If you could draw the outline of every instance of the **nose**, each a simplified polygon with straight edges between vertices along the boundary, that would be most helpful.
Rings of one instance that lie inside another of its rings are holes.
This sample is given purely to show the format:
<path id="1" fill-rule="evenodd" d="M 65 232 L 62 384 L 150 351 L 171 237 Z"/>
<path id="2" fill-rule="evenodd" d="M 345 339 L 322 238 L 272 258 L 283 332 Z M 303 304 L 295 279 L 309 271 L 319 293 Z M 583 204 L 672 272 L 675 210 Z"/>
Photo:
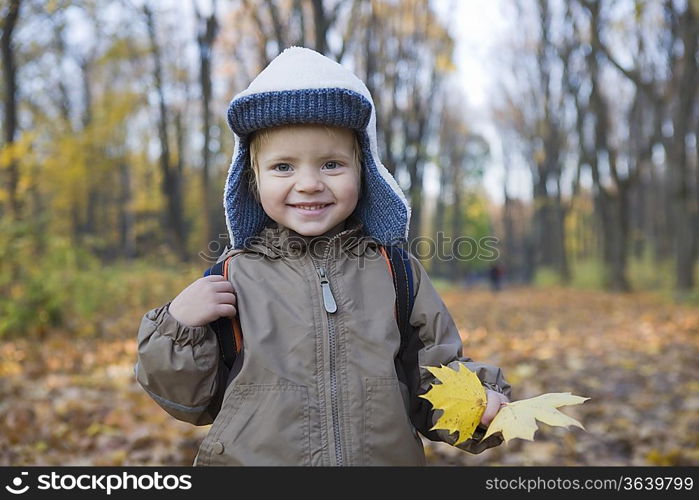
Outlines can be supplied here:
<path id="1" fill-rule="evenodd" d="M 325 186 L 321 179 L 320 174 L 316 169 L 305 169 L 301 168 L 295 184 L 295 190 L 299 192 L 316 192 L 324 190 Z"/>

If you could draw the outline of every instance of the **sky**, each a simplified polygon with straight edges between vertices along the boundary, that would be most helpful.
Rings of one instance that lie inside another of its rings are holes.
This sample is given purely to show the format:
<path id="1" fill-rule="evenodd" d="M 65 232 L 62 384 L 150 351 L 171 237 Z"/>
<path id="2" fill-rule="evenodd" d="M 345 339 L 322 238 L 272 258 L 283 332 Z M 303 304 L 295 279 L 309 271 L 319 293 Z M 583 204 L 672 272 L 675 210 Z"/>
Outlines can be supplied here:
<path id="1" fill-rule="evenodd" d="M 487 194 L 496 203 L 503 203 L 503 172 L 500 139 L 490 115 L 490 107 L 494 94 L 494 88 L 499 70 L 497 53 L 501 48 L 514 24 L 508 16 L 508 0 L 435 0 L 433 4 L 439 14 L 446 22 L 452 34 L 456 39 L 455 62 L 457 69 L 456 80 L 462 88 L 467 98 L 467 107 L 471 110 L 470 123 L 473 129 L 487 138 L 491 147 L 491 158 L 486 168 L 483 182 Z M 529 198 L 531 180 L 525 168 L 514 168 L 511 174 L 508 190 L 511 196 Z M 428 181 L 427 190 L 432 193 L 437 189 L 434 181 Z"/>

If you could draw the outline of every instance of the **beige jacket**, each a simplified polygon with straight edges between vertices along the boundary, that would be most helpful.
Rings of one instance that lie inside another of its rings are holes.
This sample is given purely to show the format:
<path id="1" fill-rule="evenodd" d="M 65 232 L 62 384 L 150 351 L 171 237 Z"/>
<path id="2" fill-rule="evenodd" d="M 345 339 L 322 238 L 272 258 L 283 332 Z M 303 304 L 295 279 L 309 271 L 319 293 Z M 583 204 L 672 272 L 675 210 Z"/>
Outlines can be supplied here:
<path id="1" fill-rule="evenodd" d="M 306 239 L 280 226 L 265 228 L 256 242 L 230 260 L 229 275 L 237 294 L 237 307 L 244 339 L 243 350 L 229 374 L 220 358 L 216 336 L 210 326 L 186 327 L 169 315 L 167 305 L 149 311 L 143 318 L 138 335 L 137 379 L 150 396 L 173 417 L 198 425 L 213 424 L 200 447 L 194 465 L 420 465 L 426 463 L 420 434 L 453 444 L 457 437 L 444 431 L 429 431 L 439 416 L 418 393 L 424 393 L 435 379 L 422 366 L 456 365 L 459 361 L 475 372 L 484 384 L 510 395 L 510 388 L 499 369 L 462 357 L 462 343 L 453 320 L 419 261 L 411 255 L 415 300 L 410 322 L 416 333 L 402 360 L 395 360 L 401 338 L 394 315 L 395 293 L 388 267 L 375 242 L 361 233 L 360 222 L 312 248 Z M 503 441 L 499 434 L 483 442 L 470 439 L 458 447 L 476 454 Z M 326 311 L 320 275 L 324 271 L 337 308 L 333 313 Z"/>

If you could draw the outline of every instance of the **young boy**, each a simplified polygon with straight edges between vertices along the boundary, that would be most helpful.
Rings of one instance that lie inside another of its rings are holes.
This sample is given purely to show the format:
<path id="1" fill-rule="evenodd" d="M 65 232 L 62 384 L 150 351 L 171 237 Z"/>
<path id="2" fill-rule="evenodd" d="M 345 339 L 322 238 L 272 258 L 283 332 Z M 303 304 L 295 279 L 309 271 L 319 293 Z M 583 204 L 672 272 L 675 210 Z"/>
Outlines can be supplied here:
<path id="1" fill-rule="evenodd" d="M 509 396 L 510 388 L 499 369 L 463 358 L 457 328 L 419 261 L 410 255 L 414 284 L 414 304 L 409 321 L 414 330 L 408 347 L 397 360 L 401 338 L 394 314 L 397 293 L 380 246 L 406 240 L 410 211 L 402 191 L 378 159 L 373 102 L 365 85 L 347 69 L 312 50 L 294 47 L 277 56 L 229 106 L 228 121 L 237 141 L 224 195 L 224 207 L 233 250 L 226 277 L 210 276 L 197 280 L 166 305 L 146 313 L 138 335 L 137 379 L 154 400 L 174 417 L 198 425 L 213 424 L 200 448 L 194 465 L 420 465 L 425 463 L 421 435 L 454 444 L 457 435 L 431 430 L 439 415 L 421 395 L 435 380 L 423 366 L 465 365 L 477 374 L 487 390 L 488 404 L 480 424 L 486 427 Z M 208 323 L 223 316 L 239 319 L 244 344 L 230 371 L 221 363 L 217 338 Z M 483 429 L 458 447 L 476 454 L 503 441 L 498 433 L 481 442 Z"/>

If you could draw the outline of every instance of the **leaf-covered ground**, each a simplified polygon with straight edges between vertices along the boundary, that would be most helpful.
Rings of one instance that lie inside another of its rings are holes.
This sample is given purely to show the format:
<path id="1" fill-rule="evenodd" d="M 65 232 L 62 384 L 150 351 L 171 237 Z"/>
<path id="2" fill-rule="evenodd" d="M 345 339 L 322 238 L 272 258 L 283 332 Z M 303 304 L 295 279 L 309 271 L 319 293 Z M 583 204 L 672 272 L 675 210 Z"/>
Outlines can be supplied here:
<path id="1" fill-rule="evenodd" d="M 534 442 L 516 440 L 478 455 L 470 455 L 443 444 L 425 443 L 429 464 L 441 465 L 699 465 L 699 309 L 668 304 L 649 294 L 617 295 L 595 292 L 523 288 L 506 290 L 496 295 L 484 290 L 446 290 L 442 294 L 459 327 L 467 356 L 501 366 L 514 389 L 514 399 L 522 399 L 548 392 L 569 392 L 592 398 L 582 405 L 561 409 L 583 423 L 587 430 L 555 428 L 541 424 Z M 0 342 L 0 465 L 131 465 L 190 464 L 207 430 L 176 421 L 154 404 L 134 381 L 135 333 L 142 310 L 101 325 L 102 338 L 72 338 L 69 332 L 53 332 L 43 341 L 13 340 Z"/>
<path id="2" fill-rule="evenodd" d="M 572 290 L 540 290 L 523 288 L 492 294 L 484 291 L 444 293 L 443 297 L 460 329 L 466 355 L 501 367 L 513 388 L 513 400 L 523 399 L 551 392 L 567 392 L 592 398 L 582 405 L 560 408 L 563 412 L 580 421 L 587 430 L 556 428 L 541 424 L 533 442 L 516 440 L 478 455 L 467 455 L 445 445 L 428 446 L 430 460 L 434 464 L 526 465 L 699 465 L 699 309 L 663 303 L 650 294 L 617 295 L 600 292 Z"/>

